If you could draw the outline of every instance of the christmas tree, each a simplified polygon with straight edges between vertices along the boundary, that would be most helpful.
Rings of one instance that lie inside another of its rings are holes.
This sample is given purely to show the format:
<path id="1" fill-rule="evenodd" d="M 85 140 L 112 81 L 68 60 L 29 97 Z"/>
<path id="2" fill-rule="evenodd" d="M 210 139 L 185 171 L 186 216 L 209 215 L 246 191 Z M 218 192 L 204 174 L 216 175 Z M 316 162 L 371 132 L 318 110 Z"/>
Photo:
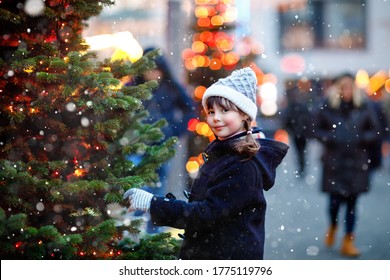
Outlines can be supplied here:
<path id="1" fill-rule="evenodd" d="M 152 51 L 134 63 L 126 61 L 97 61 L 95 55 L 89 51 L 81 33 L 90 17 L 98 15 L 105 6 L 114 5 L 112 0 L 30 0 L 24 1 L 2 0 L 0 4 L 0 22 L 2 26 L 0 42 L 0 97 L 1 101 L 0 128 L 0 237 L 1 259 L 169 259 L 175 257 L 178 245 L 167 233 L 146 237 L 136 243 L 122 233 L 127 230 L 130 236 L 139 232 L 140 220 L 119 221 L 110 212 L 108 205 L 125 210 L 122 194 L 128 189 L 145 185 L 151 186 L 158 181 L 157 168 L 174 154 L 175 138 L 165 139 L 161 129 L 167 122 L 146 123 L 148 113 L 143 106 L 143 101 L 151 97 L 151 90 L 158 85 L 155 81 L 138 85 L 124 86 L 124 78 L 132 78 L 155 66 L 153 60 L 160 53 Z M 133 158 L 142 159 L 138 163 Z"/>

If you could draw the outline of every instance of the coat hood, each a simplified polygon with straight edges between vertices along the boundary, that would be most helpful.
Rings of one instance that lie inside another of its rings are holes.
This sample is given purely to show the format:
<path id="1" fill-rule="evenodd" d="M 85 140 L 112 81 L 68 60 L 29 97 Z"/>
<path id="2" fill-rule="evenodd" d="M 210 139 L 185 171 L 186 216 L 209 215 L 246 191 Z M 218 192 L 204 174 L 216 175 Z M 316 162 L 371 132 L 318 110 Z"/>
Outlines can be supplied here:
<path id="1" fill-rule="evenodd" d="M 288 144 L 267 138 L 258 140 L 261 146 L 259 151 L 256 155 L 254 159 L 261 169 L 263 174 L 263 181 L 264 179 L 263 189 L 267 191 L 274 185 L 275 181 L 276 173 L 276 169 L 280 164 L 286 155 L 289 148 Z"/>
<path id="2" fill-rule="evenodd" d="M 264 134 L 262 133 L 261 129 L 257 128 L 253 128 L 252 136 L 259 142 L 260 148 L 256 155 L 250 159 L 256 163 L 261 171 L 263 176 L 263 189 L 267 191 L 274 185 L 275 181 L 276 173 L 276 169 L 280 164 L 286 155 L 289 148 L 287 144 L 269 138 L 265 138 Z M 217 139 L 209 145 L 203 154 L 204 158 L 208 158 L 217 157 L 223 154 L 230 153 L 235 153 L 232 149 L 232 144 L 239 139 L 245 137 L 246 133 L 244 132 L 222 141 Z"/>

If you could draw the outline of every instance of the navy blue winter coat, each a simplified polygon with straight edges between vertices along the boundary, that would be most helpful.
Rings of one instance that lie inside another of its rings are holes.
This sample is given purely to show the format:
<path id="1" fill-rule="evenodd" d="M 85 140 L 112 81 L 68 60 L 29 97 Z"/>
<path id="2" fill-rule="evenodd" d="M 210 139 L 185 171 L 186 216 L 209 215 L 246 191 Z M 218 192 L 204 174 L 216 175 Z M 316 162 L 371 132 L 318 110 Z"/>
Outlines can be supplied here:
<path id="1" fill-rule="evenodd" d="M 327 100 L 315 116 L 314 121 L 314 135 L 324 146 L 322 158 L 323 167 L 322 178 L 322 191 L 328 193 L 340 195 L 345 197 L 354 196 L 369 190 L 369 186 L 370 154 L 369 150 L 376 141 L 379 141 L 379 137 L 381 129 L 375 113 L 367 102 L 359 107 L 355 107 L 352 103 L 344 103 L 343 101 L 338 109 L 331 107 Z"/>
<path id="2" fill-rule="evenodd" d="M 184 238 L 179 258 L 186 259 L 263 259 L 265 232 L 264 227 L 265 223 L 266 203 L 263 190 L 268 190 L 274 185 L 276 168 L 281 162 L 287 152 L 288 148 L 286 144 L 269 139 L 258 139 L 261 147 L 257 155 L 248 160 L 244 159 L 232 149 L 232 143 L 246 134 L 242 133 L 224 141 L 215 140 L 207 147 L 204 153 L 206 159 L 192 185 L 189 201 L 187 202 L 170 197 L 153 197 L 150 210 L 152 221 L 157 225 L 171 226 L 176 228 L 185 229 Z"/>

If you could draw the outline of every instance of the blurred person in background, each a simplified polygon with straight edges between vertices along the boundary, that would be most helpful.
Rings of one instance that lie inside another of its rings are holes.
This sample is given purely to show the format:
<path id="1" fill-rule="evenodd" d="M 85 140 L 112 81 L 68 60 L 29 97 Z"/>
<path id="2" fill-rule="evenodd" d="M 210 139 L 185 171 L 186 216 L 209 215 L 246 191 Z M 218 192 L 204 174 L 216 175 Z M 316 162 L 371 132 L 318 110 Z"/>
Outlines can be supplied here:
<path id="1" fill-rule="evenodd" d="M 304 176 L 306 164 L 306 151 L 307 143 L 309 140 L 309 131 L 311 127 L 311 113 L 308 106 L 309 105 L 306 99 L 309 93 L 303 88 L 299 88 L 298 86 L 294 86 L 294 87 L 287 91 L 288 102 L 286 108 L 282 112 L 282 122 L 283 126 L 288 132 L 293 141 L 293 144 L 295 148 L 295 153 L 297 158 L 298 168 L 297 172 L 300 178 Z"/>
<path id="2" fill-rule="evenodd" d="M 322 177 L 322 191 L 329 194 L 329 204 L 328 208 L 329 220 L 329 227 L 325 237 L 325 244 L 329 247 L 334 245 L 339 219 L 339 212 L 341 205 L 346 205 L 345 222 L 345 233 L 340 250 L 341 254 L 350 257 L 356 257 L 361 254 L 354 244 L 355 239 L 354 232 L 357 212 L 356 206 L 359 195 L 369 190 L 370 146 L 379 140 L 380 125 L 372 108 L 362 92 L 357 89 L 354 82 L 354 78 L 350 73 L 345 73 L 336 78 L 328 91 L 324 102 L 316 113 L 314 123 L 314 137 L 323 144 L 322 162 L 323 166 Z"/>
<path id="3" fill-rule="evenodd" d="M 167 139 L 173 136 L 179 137 L 179 144 L 184 142 L 182 138 L 186 136 L 189 132 L 187 128 L 189 119 L 196 117 L 195 103 L 187 93 L 185 88 L 181 83 L 177 81 L 172 72 L 168 62 L 163 53 L 155 59 L 156 67 L 146 72 L 141 76 L 135 79 L 135 83 L 140 84 L 148 81 L 155 80 L 158 82 L 158 86 L 153 92 L 152 99 L 144 101 L 144 105 L 150 114 L 147 121 L 153 123 L 162 119 L 166 119 L 167 125 L 161 129 Z M 144 189 L 157 195 L 165 195 L 167 188 L 167 183 L 171 167 L 174 159 L 165 163 L 157 170 L 160 180 L 156 187 L 144 187 Z M 147 233 L 156 233 L 159 231 L 157 227 L 153 227 L 152 223 L 147 223 Z M 154 47 L 144 48 L 144 54 L 158 49 Z M 179 156 L 188 158 L 187 154 L 180 154 Z M 176 170 L 177 174 L 182 171 Z M 182 172 L 185 173 L 184 167 Z"/>

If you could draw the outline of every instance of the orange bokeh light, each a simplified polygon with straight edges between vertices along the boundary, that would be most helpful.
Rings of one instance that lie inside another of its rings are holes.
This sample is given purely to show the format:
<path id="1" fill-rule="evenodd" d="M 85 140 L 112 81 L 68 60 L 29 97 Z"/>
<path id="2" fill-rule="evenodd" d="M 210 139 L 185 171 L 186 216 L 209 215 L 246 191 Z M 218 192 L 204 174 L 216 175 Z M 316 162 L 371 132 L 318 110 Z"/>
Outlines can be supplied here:
<path id="1" fill-rule="evenodd" d="M 385 83 L 385 89 L 389 94 L 390 92 L 390 79 L 387 79 Z"/>
<path id="2" fill-rule="evenodd" d="M 199 18 L 197 21 L 198 26 L 201 27 L 209 27 L 210 25 L 210 19 L 208 18 Z"/>
<path id="3" fill-rule="evenodd" d="M 289 144 L 289 139 L 287 131 L 282 129 L 280 129 L 276 131 L 274 135 L 274 139 L 281 142 L 288 144 Z"/>
<path id="4" fill-rule="evenodd" d="M 209 68 L 212 70 L 217 70 L 221 69 L 222 64 L 219 58 L 212 58 L 210 62 L 210 64 Z"/>
<path id="5" fill-rule="evenodd" d="M 218 15 L 216 15 L 212 17 L 211 20 L 211 24 L 215 26 L 220 26 L 224 24 L 224 20 L 222 16 Z"/>
<path id="6" fill-rule="evenodd" d="M 193 58 L 188 58 L 190 59 L 186 59 L 184 62 L 184 65 L 187 70 L 191 71 L 196 69 L 196 66 L 193 64 L 192 59 Z"/>
<path id="7" fill-rule="evenodd" d="M 199 100 L 201 100 L 203 96 L 205 91 L 206 91 L 206 87 L 202 86 L 199 86 L 195 88 L 194 92 L 194 96 Z"/>
<path id="8" fill-rule="evenodd" d="M 209 31 L 205 31 L 201 33 L 199 37 L 199 41 L 200 39 L 201 41 L 206 43 L 211 41 L 213 38 L 213 33 Z"/>
<path id="9" fill-rule="evenodd" d="M 202 52 L 206 51 L 207 47 L 204 43 L 200 41 L 195 41 L 197 42 L 193 42 L 192 45 L 191 50 L 192 48 L 193 52 L 198 53 L 204 53 Z"/>
<path id="10" fill-rule="evenodd" d="M 228 53 L 224 56 L 222 60 L 221 60 L 224 65 L 231 65 L 235 64 L 239 61 L 239 57 L 240 58 L 238 54 L 234 52 L 230 52 Z"/>

